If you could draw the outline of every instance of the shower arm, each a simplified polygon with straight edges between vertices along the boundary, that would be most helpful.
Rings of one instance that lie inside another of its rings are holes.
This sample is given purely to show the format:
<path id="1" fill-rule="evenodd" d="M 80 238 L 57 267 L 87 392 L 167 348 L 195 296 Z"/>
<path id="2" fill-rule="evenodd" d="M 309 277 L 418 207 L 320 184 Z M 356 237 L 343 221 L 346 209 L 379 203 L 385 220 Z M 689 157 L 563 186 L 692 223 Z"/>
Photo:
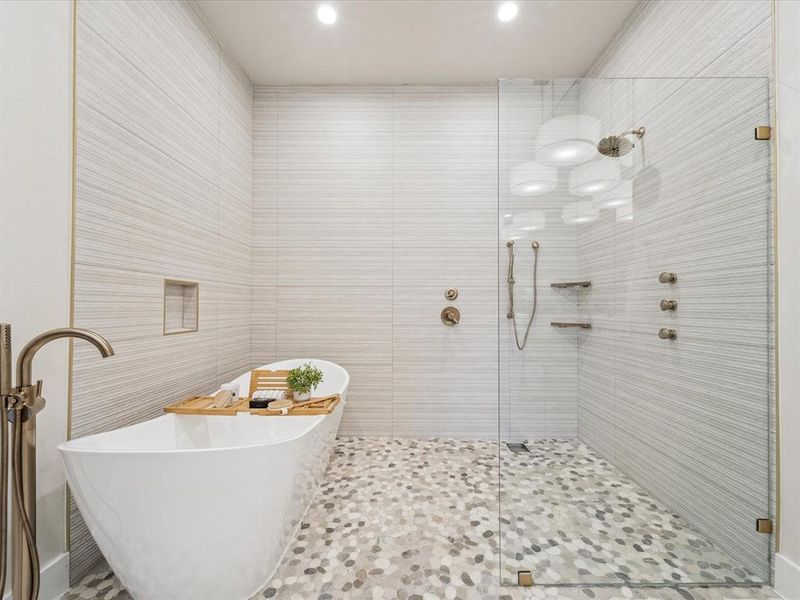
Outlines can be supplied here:
<path id="1" fill-rule="evenodd" d="M 625 131 L 620 133 L 618 137 L 622 137 L 630 135 L 634 135 L 638 138 L 642 138 L 645 134 L 645 127 L 638 127 L 638 128 Z"/>

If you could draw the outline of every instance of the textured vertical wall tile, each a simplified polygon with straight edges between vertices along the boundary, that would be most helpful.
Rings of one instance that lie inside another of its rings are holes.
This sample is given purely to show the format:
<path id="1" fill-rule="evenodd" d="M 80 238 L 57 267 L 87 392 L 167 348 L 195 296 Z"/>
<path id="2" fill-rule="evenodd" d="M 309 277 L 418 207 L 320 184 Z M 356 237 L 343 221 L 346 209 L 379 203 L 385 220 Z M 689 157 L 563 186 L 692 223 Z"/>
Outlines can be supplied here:
<path id="1" fill-rule="evenodd" d="M 262 355 L 314 355 L 340 362 L 351 372 L 352 384 L 341 431 L 355 435 L 444 435 L 492 437 L 497 431 L 496 87 L 409 87 L 316 87 L 256 88 L 254 95 L 254 279 L 264 285 L 253 293 L 254 320 L 267 336 L 276 328 L 275 346 L 256 330 L 252 342 Z M 455 329 L 444 328 L 439 318 L 445 287 L 461 287 L 463 296 L 453 304 L 464 307 L 464 323 Z M 274 307 L 278 314 L 270 320 L 269 311 Z"/>
<path id="2" fill-rule="evenodd" d="M 771 61 L 771 7 L 768 1 L 749 2 L 642 2 L 591 70 L 595 77 L 633 77 L 645 79 L 587 82 L 580 87 L 581 110 L 598 116 L 611 132 L 644 125 L 648 131 L 634 152 L 629 174 L 634 178 L 633 221 L 617 223 L 609 210 L 597 222 L 579 227 L 578 266 L 580 275 L 594 284 L 579 305 L 580 314 L 593 322 L 592 334 L 580 342 L 578 356 L 578 435 L 705 534 L 728 554 L 768 581 L 769 537 L 754 532 L 753 520 L 769 513 L 769 430 L 771 402 L 771 263 L 769 145 L 753 140 L 753 126 L 769 122 Z M 655 335 L 661 326 L 676 327 L 679 340 L 666 343 Z M 665 270 L 679 273 L 677 285 L 659 284 L 658 273 Z M 659 311 L 661 298 L 678 299 L 676 313 Z M 690 79 L 736 75 L 739 79 Z M 681 79 L 650 79 L 646 77 L 677 77 Z"/>
<path id="3" fill-rule="evenodd" d="M 252 89 L 246 77 L 220 50 L 191 2 L 88 2 L 79 4 L 77 75 L 77 175 L 75 279 L 75 324 L 105 333 L 116 348 L 116 357 L 101 361 L 94 350 L 76 343 L 74 361 L 72 436 L 82 436 L 128 425 L 159 415 L 164 405 L 189 395 L 208 393 L 250 367 L 254 332 L 262 333 L 275 316 L 253 328 L 251 315 L 252 243 Z M 163 284 L 165 277 L 199 282 L 199 332 L 163 336 Z M 79 579 L 101 556 L 74 506 L 71 511 L 71 579 Z M 266 341 L 258 349 L 267 352 Z"/>
<path id="4" fill-rule="evenodd" d="M 367 398 L 356 391 L 341 428 L 362 435 L 443 435 L 492 437 L 497 434 L 498 394 L 497 363 L 498 327 L 498 288 L 497 175 L 497 92 L 495 86 L 429 87 L 405 86 L 392 88 L 256 88 L 254 96 L 254 278 L 265 285 L 253 294 L 254 320 L 278 324 L 276 346 L 256 333 L 253 342 L 282 357 L 314 349 L 340 361 L 353 372 L 375 368 L 375 356 L 390 380 Z M 521 371 L 541 385 L 513 382 L 515 435 L 576 435 L 576 335 L 552 331 L 547 320 L 572 320 L 577 307 L 574 292 L 550 293 L 549 282 L 574 278 L 577 251 L 575 227 L 559 226 L 562 197 L 549 201 L 545 257 L 540 275 L 540 313 L 531 350 L 513 355 Z M 462 294 L 453 304 L 464 310 L 462 323 L 454 329 L 444 328 L 439 319 L 445 287 L 458 287 Z M 523 318 L 532 300 L 529 277 L 532 267 L 530 249 L 520 255 L 519 311 Z M 552 89 L 561 111 L 575 110 L 577 99 L 574 81 Z M 530 150 L 529 132 L 513 128 L 514 151 L 521 155 Z M 275 286 L 277 318 L 268 320 Z M 523 98 L 517 117 L 530 118 Z M 509 329 L 503 320 L 501 334 L 507 345 Z"/>
<path id="5" fill-rule="evenodd" d="M 391 364 L 392 322 L 384 317 L 391 300 L 391 289 L 387 287 L 299 287 L 279 286 L 277 292 L 278 351 L 281 356 L 310 357 L 317 356 L 346 366 L 350 364 Z"/>
<path id="6" fill-rule="evenodd" d="M 251 291 L 253 322 L 253 329 L 251 345 L 251 366 L 255 368 L 277 360 L 277 258 L 278 236 L 277 218 L 278 194 L 278 94 L 274 91 L 255 87 L 252 98 L 252 137 L 253 207 L 251 228 L 252 250 L 252 272 L 253 286 Z"/>
<path id="7" fill-rule="evenodd" d="M 95 110 L 163 153 L 178 161 L 209 181 L 215 183 L 218 173 L 218 150 L 216 137 L 217 131 L 211 122 L 198 120 L 143 71 L 130 62 L 130 57 L 116 42 L 121 31 L 107 28 L 100 32 L 87 26 L 85 20 L 80 17 L 78 25 L 79 31 L 78 62 L 93 67 L 77 71 L 77 85 L 82 92 L 78 102 L 87 102 Z M 98 2 L 99 6 L 124 3 Z M 114 77 L 108 77 L 107 73 L 114 73 Z"/>
<path id="8" fill-rule="evenodd" d="M 351 378 L 348 392 L 347 407 L 348 418 L 344 419 L 340 427 L 340 435 L 347 435 L 368 437 L 383 436 L 392 436 L 393 391 L 392 386 L 392 365 L 386 364 L 351 364 L 347 367 Z"/>

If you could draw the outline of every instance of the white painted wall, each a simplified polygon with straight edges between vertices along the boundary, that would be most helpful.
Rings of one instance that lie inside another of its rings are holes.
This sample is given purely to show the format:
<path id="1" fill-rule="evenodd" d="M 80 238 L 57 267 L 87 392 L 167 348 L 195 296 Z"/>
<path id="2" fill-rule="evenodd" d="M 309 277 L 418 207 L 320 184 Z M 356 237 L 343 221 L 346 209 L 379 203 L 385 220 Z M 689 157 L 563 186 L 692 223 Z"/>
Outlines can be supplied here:
<path id="1" fill-rule="evenodd" d="M 796 335 L 800 329 L 800 272 L 797 267 L 800 262 L 800 239 L 796 233 L 800 224 L 800 119 L 800 4 L 794 0 L 779 0 L 776 4 L 776 71 L 778 224 L 779 322 L 779 404 L 781 424 L 780 448 L 781 452 L 781 493 L 780 544 L 775 562 L 775 589 L 785 597 L 794 600 L 800 598 L 800 438 L 797 434 L 797 428 L 800 423 L 800 375 L 796 366 L 800 363 L 800 344 Z"/>
<path id="2" fill-rule="evenodd" d="M 69 284 L 71 201 L 71 2 L 55 0 L 33 2 L 3 0 L 0 4 L 0 288 L 0 321 L 12 323 L 16 350 L 40 331 L 69 324 Z M 41 562 L 46 571 L 40 597 L 44 600 L 59 597 L 67 588 L 67 565 L 65 531 L 65 478 L 55 446 L 66 438 L 68 361 L 66 342 L 57 342 L 42 350 L 34 363 L 34 377 L 44 379 L 44 394 L 48 401 L 46 409 L 38 418 L 38 526 L 37 535 Z"/>

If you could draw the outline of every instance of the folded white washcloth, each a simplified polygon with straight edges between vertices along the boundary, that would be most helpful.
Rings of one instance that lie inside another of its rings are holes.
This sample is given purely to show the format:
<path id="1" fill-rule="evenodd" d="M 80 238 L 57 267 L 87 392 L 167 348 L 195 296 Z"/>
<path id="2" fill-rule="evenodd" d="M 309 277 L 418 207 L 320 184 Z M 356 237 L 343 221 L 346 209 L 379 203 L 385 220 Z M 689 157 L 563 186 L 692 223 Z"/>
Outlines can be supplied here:
<path id="1" fill-rule="evenodd" d="M 233 397 L 231 393 L 223 390 L 216 393 L 213 397 L 211 407 L 216 408 L 226 408 L 230 406 L 233 402 Z"/>
<path id="2" fill-rule="evenodd" d="M 255 390 L 251 398 L 261 400 L 282 400 L 286 398 L 286 391 L 278 389 L 266 389 L 262 390 Z"/>
<path id="3" fill-rule="evenodd" d="M 223 391 L 230 392 L 234 399 L 237 399 L 239 396 L 239 384 L 231 382 L 224 384 L 219 388 Z"/>

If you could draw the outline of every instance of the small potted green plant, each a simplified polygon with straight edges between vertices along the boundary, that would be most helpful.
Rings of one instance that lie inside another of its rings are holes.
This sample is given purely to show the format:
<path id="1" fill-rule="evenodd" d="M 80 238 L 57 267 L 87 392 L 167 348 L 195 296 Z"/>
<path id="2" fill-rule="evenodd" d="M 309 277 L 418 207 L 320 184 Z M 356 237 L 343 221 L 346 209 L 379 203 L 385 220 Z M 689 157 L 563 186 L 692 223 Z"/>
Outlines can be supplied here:
<path id="1" fill-rule="evenodd" d="M 300 401 L 308 400 L 311 396 L 312 391 L 323 381 L 323 374 L 321 370 L 308 363 L 293 369 L 289 370 L 287 378 L 287 385 L 292 390 L 294 399 Z"/>

